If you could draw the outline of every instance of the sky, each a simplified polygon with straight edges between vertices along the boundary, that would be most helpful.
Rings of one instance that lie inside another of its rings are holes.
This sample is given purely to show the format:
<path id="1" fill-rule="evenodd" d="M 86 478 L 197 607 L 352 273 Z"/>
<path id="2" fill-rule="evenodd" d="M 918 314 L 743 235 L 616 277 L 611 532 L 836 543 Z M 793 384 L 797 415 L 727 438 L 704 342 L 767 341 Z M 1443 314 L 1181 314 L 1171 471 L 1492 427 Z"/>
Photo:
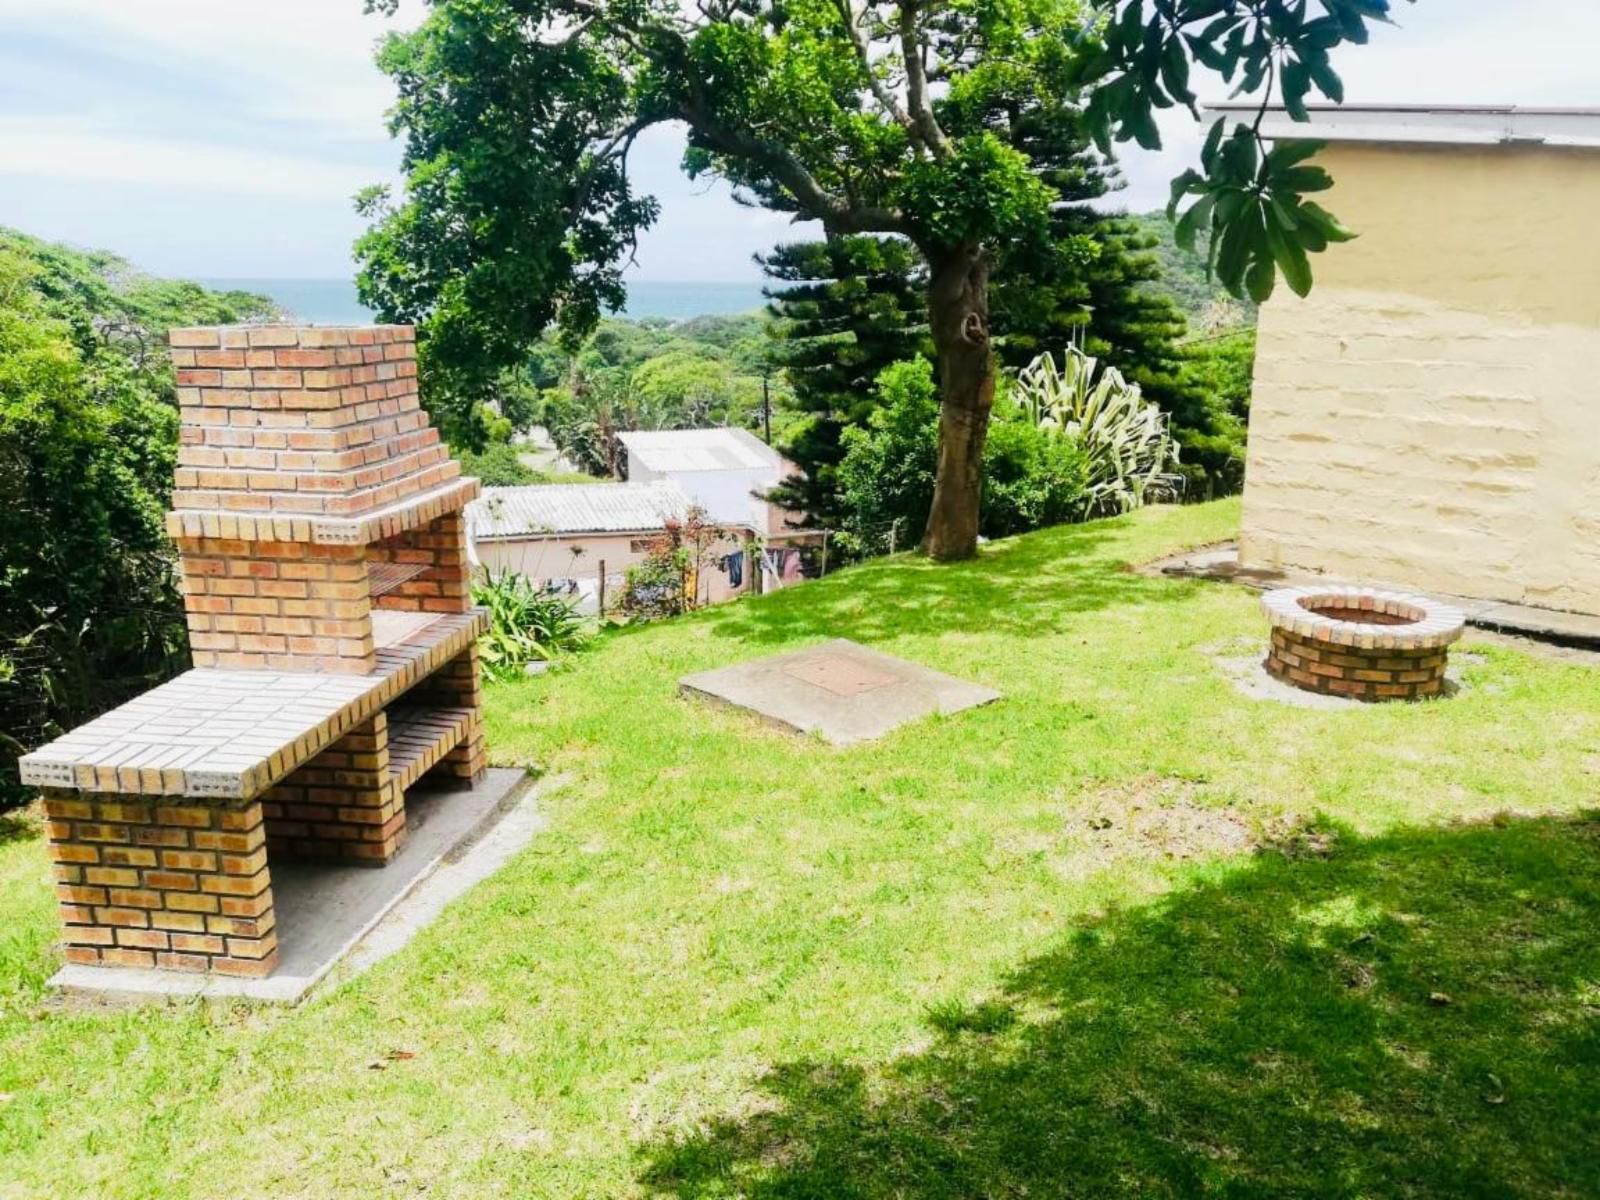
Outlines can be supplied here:
<path id="1" fill-rule="evenodd" d="M 372 64 L 372 48 L 386 27 L 408 27 L 420 19 L 420 0 L 406 0 L 394 21 L 362 14 L 362 0 L 0 0 L 0 223 L 46 238 L 114 250 L 153 273 L 196 277 L 335 278 L 351 275 L 350 246 L 362 228 L 349 199 L 362 185 L 395 181 L 399 149 L 383 123 L 392 88 Z M 1337 63 L 1352 101 L 1600 105 L 1600 0 L 1420 0 L 1398 6 L 1399 27 L 1380 29 L 1369 46 L 1345 49 Z M 724 184 L 688 181 L 679 170 L 683 131 L 663 126 L 641 138 L 630 161 L 636 187 L 661 199 L 662 218 L 641 240 L 632 278 L 656 281 L 759 280 L 751 255 L 812 231 L 785 216 L 737 206 Z M 1195 159 L 1200 135 L 1186 116 L 1168 116 L 1162 152 L 1123 151 L 1128 186 L 1115 201 L 1137 211 L 1164 204 L 1167 180 Z M 1227 89 L 1219 81 L 1198 88 L 1203 98 L 1222 98 Z"/>

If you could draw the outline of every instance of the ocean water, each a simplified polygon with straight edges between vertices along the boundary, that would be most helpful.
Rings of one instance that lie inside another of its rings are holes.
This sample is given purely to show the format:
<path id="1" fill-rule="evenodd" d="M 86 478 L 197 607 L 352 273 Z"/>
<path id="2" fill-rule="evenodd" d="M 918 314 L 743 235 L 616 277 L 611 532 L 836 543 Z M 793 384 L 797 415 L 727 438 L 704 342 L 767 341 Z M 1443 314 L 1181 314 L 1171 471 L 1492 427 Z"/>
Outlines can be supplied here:
<path id="1" fill-rule="evenodd" d="M 675 321 L 702 315 L 731 315 L 755 311 L 764 305 L 760 282 L 642 282 L 629 283 L 627 308 L 621 315 L 636 318 L 662 318 Z M 214 289 L 239 289 L 268 295 L 296 319 L 317 324 L 356 324 L 373 322 L 375 316 L 359 302 L 353 281 L 338 279 L 316 279 L 212 278 L 199 281 Z"/>

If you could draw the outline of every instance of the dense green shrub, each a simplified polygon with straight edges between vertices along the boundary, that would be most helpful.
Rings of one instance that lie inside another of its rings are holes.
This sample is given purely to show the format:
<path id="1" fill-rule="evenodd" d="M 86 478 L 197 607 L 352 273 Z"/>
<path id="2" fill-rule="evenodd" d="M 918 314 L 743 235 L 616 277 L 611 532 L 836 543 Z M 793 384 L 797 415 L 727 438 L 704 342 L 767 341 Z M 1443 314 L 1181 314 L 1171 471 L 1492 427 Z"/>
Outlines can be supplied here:
<path id="1" fill-rule="evenodd" d="M 916 544 L 932 500 L 937 453 L 939 406 L 930 362 L 920 358 L 891 366 L 880 374 L 877 385 L 879 404 L 862 427 L 847 428 L 842 435 L 845 452 L 837 474 L 846 511 L 840 549 L 847 554 L 869 554 Z M 984 537 L 1000 537 L 1076 518 L 1081 509 L 1089 467 L 1077 444 L 1040 426 L 1004 395 L 996 403 L 984 455 L 984 481 L 979 528 Z"/>
<path id="2" fill-rule="evenodd" d="M 501 680 L 521 676 L 529 663 L 554 661 L 561 654 L 580 650 L 587 640 L 583 622 L 567 598 L 539 587 L 521 573 L 501 572 L 478 577 L 473 584 L 473 602 L 488 609 L 491 626 L 478 642 L 484 671 L 491 678 Z"/>
<path id="3" fill-rule="evenodd" d="M 651 540 L 644 559 L 627 569 L 618 607 L 627 618 L 645 621 L 680 615 L 696 607 L 699 601 L 699 579 L 709 570 L 716 550 L 728 546 L 729 531 L 708 521 L 706 510 L 691 504 L 682 518 L 667 521 L 662 533 Z"/>
<path id="4" fill-rule="evenodd" d="M 690 594 L 687 585 L 687 565 L 682 550 L 665 548 L 648 554 L 644 560 L 627 568 L 624 585 L 618 607 L 623 614 L 634 620 L 647 621 L 680 615 L 688 610 Z"/>
<path id="5" fill-rule="evenodd" d="M 1089 473 L 1089 463 L 1079 444 L 1023 418 L 1014 405 L 997 405 L 984 452 L 985 473 L 979 526 L 985 537 L 1002 537 L 1076 519 L 1082 510 Z"/>
<path id="6" fill-rule="evenodd" d="M 914 544 L 921 537 L 933 496 L 937 454 L 939 405 L 931 362 L 923 357 L 887 367 L 877 378 L 878 406 L 871 411 L 864 426 L 847 426 L 840 435 L 844 451 L 837 473 L 844 527 L 838 540 L 843 553 L 865 555 Z"/>
<path id="7" fill-rule="evenodd" d="M 487 444 L 481 452 L 452 447 L 451 454 L 461 465 L 463 475 L 477 478 L 486 486 L 512 486 L 537 484 L 549 482 L 549 476 L 531 468 L 521 461 L 519 450 L 515 445 L 502 441 L 495 441 Z"/>
<path id="8" fill-rule="evenodd" d="M 1182 347 L 1181 370 L 1184 392 L 1194 406 L 1205 409 L 1203 418 L 1174 419 L 1173 432 L 1182 448 L 1188 497 L 1200 500 L 1239 491 L 1243 484 L 1247 432 L 1256 344 L 1256 329 L 1250 327 L 1198 340 Z"/>
<path id="9" fill-rule="evenodd" d="M 173 378 L 163 339 L 169 325 L 234 322 L 270 313 L 270 301 L 240 293 L 216 294 L 189 283 L 148 279 L 111 254 L 70 250 L 0 228 L 0 768 L 0 808 L 26 798 L 14 774 L 16 754 L 170 676 L 188 663 L 182 608 L 162 519 L 170 498 L 178 425 Z"/>

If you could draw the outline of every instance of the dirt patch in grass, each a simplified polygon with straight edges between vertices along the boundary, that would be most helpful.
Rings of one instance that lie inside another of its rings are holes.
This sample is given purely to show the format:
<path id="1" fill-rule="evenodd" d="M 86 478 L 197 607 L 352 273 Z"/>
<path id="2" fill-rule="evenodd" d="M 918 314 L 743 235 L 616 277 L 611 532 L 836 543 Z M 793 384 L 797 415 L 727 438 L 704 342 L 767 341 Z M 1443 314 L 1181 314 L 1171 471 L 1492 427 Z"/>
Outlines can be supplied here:
<path id="1" fill-rule="evenodd" d="M 1257 852 L 1274 853 L 1293 858 L 1326 858 L 1333 852 L 1336 834 L 1294 813 L 1263 816 L 1213 795 L 1204 783 L 1176 777 L 1145 775 L 1122 783 L 1087 791 L 1067 816 L 1067 854 L 1056 861 L 1061 872 L 1077 878 L 1128 860 L 1186 862 Z"/>
<path id="2" fill-rule="evenodd" d="M 1233 806 L 1207 801 L 1204 786 L 1189 780 L 1157 776 L 1143 776 L 1127 782 L 1088 793 L 1067 818 L 1072 847 L 1065 866 L 1073 875 L 1130 858 L 1181 861 L 1242 853 L 1259 845 L 1258 824 Z"/>

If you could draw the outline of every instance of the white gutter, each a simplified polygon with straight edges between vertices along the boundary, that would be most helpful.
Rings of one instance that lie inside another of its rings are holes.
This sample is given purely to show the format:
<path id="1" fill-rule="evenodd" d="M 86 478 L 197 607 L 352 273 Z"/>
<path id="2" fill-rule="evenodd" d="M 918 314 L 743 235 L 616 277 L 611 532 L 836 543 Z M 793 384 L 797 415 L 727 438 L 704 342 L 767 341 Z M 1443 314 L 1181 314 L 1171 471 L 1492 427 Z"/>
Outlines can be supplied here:
<path id="1" fill-rule="evenodd" d="M 1310 122 L 1294 122 L 1280 105 L 1270 106 L 1262 123 L 1262 135 L 1270 139 L 1310 138 L 1315 140 L 1404 144 L 1475 145 L 1540 145 L 1558 148 L 1600 149 L 1600 108 L 1551 108 L 1508 106 L 1437 105 L 1309 104 Z M 1259 106 L 1248 102 L 1231 101 L 1208 104 L 1204 109 L 1213 114 L 1252 119 Z"/>

